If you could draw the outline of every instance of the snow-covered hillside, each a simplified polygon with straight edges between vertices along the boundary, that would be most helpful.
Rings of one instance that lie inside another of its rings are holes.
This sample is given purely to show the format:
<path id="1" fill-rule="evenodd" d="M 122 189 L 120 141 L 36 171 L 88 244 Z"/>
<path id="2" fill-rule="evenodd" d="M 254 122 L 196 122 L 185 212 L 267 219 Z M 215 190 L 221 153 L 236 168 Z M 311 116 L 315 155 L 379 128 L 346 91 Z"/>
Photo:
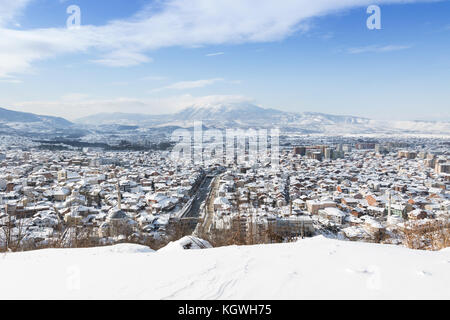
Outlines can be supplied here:
<path id="1" fill-rule="evenodd" d="M 0 298 L 44 298 L 67 299 L 71 298 L 132 299 L 270 299 L 353 298 L 357 299 L 370 298 L 380 299 L 401 298 L 450 299 L 450 248 L 437 252 L 414 251 L 401 247 L 333 240 L 317 237 L 289 244 L 264 245 L 240 247 L 235 246 L 201 250 L 170 250 L 155 252 L 142 246 L 125 244 L 110 247 L 87 249 L 51 249 L 31 252 L 1 254 L 0 267 L 2 274 Z"/>
<path id="2" fill-rule="evenodd" d="M 28 124 L 36 126 L 38 125 L 45 126 L 49 126 L 59 128 L 67 127 L 72 125 L 72 123 L 62 118 L 50 116 L 38 115 L 31 113 L 21 112 L 10 110 L 4 108 L 0 108 L 0 123 L 13 124 L 19 125 L 20 124 Z"/>
<path id="3" fill-rule="evenodd" d="M 377 134 L 399 135 L 404 134 L 420 134 L 446 136 L 450 135 L 450 122 L 414 121 L 372 120 L 366 118 L 351 116 L 335 115 L 313 112 L 288 112 L 272 109 L 266 109 L 250 103 L 215 103 L 190 106 L 175 114 L 169 114 L 156 116 L 128 114 L 99 114 L 79 119 L 78 123 L 95 125 L 116 123 L 158 128 L 170 126 L 181 127 L 192 127 L 194 121 L 202 121 L 206 127 L 215 128 L 272 128 L 277 127 L 286 132 L 293 132 L 311 134 L 339 135 L 352 134 L 364 135 Z"/>
<path id="4" fill-rule="evenodd" d="M 270 127 L 274 126 L 287 127 L 296 127 L 322 131 L 324 126 L 335 125 L 355 125 L 368 123 L 368 119 L 350 116 L 338 116 L 312 112 L 296 113 L 264 108 L 258 106 L 250 103 L 220 103 L 216 104 L 194 105 L 186 108 L 177 113 L 157 116 L 115 113 L 117 114 L 98 114 L 76 120 L 78 123 L 87 124 L 99 124 L 112 123 L 131 124 L 143 126 L 165 126 L 177 124 L 184 128 L 187 124 L 191 126 L 193 121 L 203 121 L 205 125 L 216 127 Z"/>
<path id="5" fill-rule="evenodd" d="M 450 121 L 410 121 L 372 120 L 360 117 L 339 115 L 333 115 L 315 112 L 287 112 L 274 109 L 263 108 L 254 104 L 241 102 L 242 103 L 226 103 L 194 105 L 186 108 L 177 113 L 157 115 L 118 113 L 101 113 L 78 119 L 75 124 L 61 118 L 37 115 L 29 113 L 22 113 L 0 108 L 0 130 L 10 133 L 25 134 L 33 133 L 38 134 L 60 133 L 84 134 L 95 132 L 120 132 L 123 126 L 132 126 L 131 131 L 147 129 L 169 131 L 179 128 L 191 128 L 195 121 L 201 121 L 205 127 L 218 129 L 233 128 L 253 129 L 258 128 L 280 128 L 282 132 L 307 134 L 338 135 L 436 135 L 440 137 L 448 137 L 450 133 Z"/>

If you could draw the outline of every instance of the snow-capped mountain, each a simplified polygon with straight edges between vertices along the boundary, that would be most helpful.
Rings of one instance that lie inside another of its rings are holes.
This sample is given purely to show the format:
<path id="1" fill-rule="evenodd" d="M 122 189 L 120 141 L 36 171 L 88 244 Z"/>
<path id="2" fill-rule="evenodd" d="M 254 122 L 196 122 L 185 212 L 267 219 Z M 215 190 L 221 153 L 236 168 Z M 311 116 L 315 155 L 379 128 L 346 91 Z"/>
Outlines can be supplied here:
<path id="1" fill-rule="evenodd" d="M 417 134 L 450 135 L 450 122 L 426 121 L 404 121 L 382 120 L 373 120 L 361 117 L 342 115 L 333 115 L 315 112 L 304 112 L 300 113 L 279 111 L 274 109 L 267 109 L 248 103 L 237 103 L 233 104 L 221 104 L 200 106 L 196 105 L 187 108 L 172 116 L 168 116 L 165 120 L 171 119 L 170 125 L 191 126 L 193 121 L 202 121 L 205 126 L 212 127 L 272 128 L 277 127 L 287 132 L 314 133 L 339 135 L 346 134 Z"/>
<path id="2" fill-rule="evenodd" d="M 21 112 L 9 110 L 4 108 L 0 108 L 0 123 L 5 124 L 17 123 L 18 124 L 22 123 L 26 124 L 39 123 L 50 126 L 55 127 L 64 127 L 72 125 L 71 122 L 63 118 L 50 116 L 38 115 L 31 113 Z"/>
<path id="3" fill-rule="evenodd" d="M 21 112 L 9 110 L 4 108 L 0 108 L 0 134 L 36 135 L 34 136 L 57 133 L 62 130 L 67 131 L 72 130 L 76 130 L 71 122 L 63 118 L 50 116 L 38 115 L 31 113 Z"/>
<path id="4" fill-rule="evenodd" d="M 260 107 L 250 103 L 220 103 L 222 104 L 195 105 L 188 107 L 177 113 L 170 115 L 144 115 L 119 113 L 107 114 L 99 114 L 76 120 L 78 123 L 95 125 L 108 124 L 120 124 L 161 127 L 162 126 L 179 126 L 184 127 L 191 126 L 193 121 L 202 121 L 205 126 L 212 127 L 217 127 L 221 128 L 226 127 L 268 127 L 299 128 L 299 129 L 317 132 L 323 131 L 323 126 L 344 125 L 356 125 L 367 124 L 370 120 L 365 118 L 350 116 L 330 115 L 321 113 L 307 112 L 302 113 L 286 112 L 274 109 L 268 109 Z"/>
<path id="5" fill-rule="evenodd" d="M 237 124 L 252 123 L 258 123 L 261 125 L 309 125 L 319 123 L 323 125 L 330 124 L 347 124 L 366 123 L 368 119 L 350 116 L 344 116 L 330 115 L 321 113 L 307 112 L 302 113 L 286 112 L 274 109 L 267 109 L 248 103 L 235 103 L 233 104 L 222 104 L 202 106 L 191 106 L 174 115 L 174 120 L 189 120 L 221 122 L 225 121 L 234 122 Z"/>
<path id="6" fill-rule="evenodd" d="M 105 113 L 93 115 L 79 119 L 74 124 L 62 118 L 38 115 L 30 113 L 18 112 L 0 108 L 0 132 L 7 133 L 15 132 L 31 134 L 43 134 L 65 132 L 71 131 L 74 135 L 94 130 L 98 132 L 113 131 L 119 127 L 167 130 L 171 128 L 175 129 L 181 127 L 187 128 L 192 127 L 195 121 L 202 121 L 203 126 L 210 128 L 278 128 L 285 132 L 334 135 L 355 134 L 377 135 L 382 134 L 426 134 L 444 136 L 450 136 L 450 122 L 373 120 L 360 117 L 328 114 L 313 112 L 296 113 L 264 108 L 250 103 L 221 103 L 219 104 L 193 105 L 174 114 L 154 115 L 119 113 Z"/>
<path id="7" fill-rule="evenodd" d="M 202 106 L 196 105 L 187 108 L 172 116 L 176 120 L 182 120 L 223 121 L 247 120 L 267 120 L 284 116 L 286 113 L 278 110 L 270 109 L 265 109 L 249 103 L 231 103 L 229 104 L 219 104 Z"/>

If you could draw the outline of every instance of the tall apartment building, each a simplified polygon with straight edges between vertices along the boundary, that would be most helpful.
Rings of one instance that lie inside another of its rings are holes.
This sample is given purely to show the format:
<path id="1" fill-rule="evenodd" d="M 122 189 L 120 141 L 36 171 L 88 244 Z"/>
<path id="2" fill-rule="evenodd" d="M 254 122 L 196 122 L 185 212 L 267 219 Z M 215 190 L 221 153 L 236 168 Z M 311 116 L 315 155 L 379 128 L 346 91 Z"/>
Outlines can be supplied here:
<path id="1" fill-rule="evenodd" d="M 450 172 L 450 163 L 448 162 L 446 163 L 437 163 L 436 166 L 436 172 L 439 174 L 445 174 L 443 173 L 449 174 Z"/>

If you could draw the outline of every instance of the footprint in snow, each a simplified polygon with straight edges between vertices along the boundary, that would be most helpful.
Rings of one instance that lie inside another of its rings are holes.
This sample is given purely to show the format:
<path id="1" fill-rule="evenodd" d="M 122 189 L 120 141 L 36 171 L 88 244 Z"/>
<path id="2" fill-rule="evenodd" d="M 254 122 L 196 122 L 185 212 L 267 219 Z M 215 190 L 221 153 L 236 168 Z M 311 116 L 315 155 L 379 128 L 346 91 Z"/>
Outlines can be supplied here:
<path id="1" fill-rule="evenodd" d="M 422 271 L 418 271 L 418 275 L 423 276 L 432 276 L 432 273 L 424 270 L 420 270 Z"/>

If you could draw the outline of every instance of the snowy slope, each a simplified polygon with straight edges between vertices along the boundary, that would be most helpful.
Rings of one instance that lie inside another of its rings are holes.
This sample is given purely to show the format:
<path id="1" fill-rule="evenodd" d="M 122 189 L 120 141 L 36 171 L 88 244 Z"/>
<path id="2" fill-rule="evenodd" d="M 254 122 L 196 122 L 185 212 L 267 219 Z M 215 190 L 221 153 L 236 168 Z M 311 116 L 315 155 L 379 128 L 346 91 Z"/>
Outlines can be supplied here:
<path id="1" fill-rule="evenodd" d="M 177 125 L 184 127 L 188 125 L 192 126 L 192 121 L 203 121 L 205 125 L 217 127 L 247 127 L 286 126 L 303 127 L 316 130 L 323 130 L 323 127 L 329 125 L 355 125 L 368 123 L 369 119 L 349 116 L 328 115 L 323 113 L 307 112 L 301 113 L 287 112 L 271 109 L 263 108 L 250 103 L 221 103 L 217 104 L 210 104 L 194 105 L 186 108 L 177 113 L 157 116 L 116 113 L 114 114 L 98 114 L 76 120 L 78 123 L 85 124 L 125 123 L 143 126 L 160 126 Z"/>
<path id="2" fill-rule="evenodd" d="M 241 102 L 239 103 L 213 103 L 190 106 L 177 113 L 156 116 L 128 114 L 99 114 L 80 119 L 76 122 L 86 124 L 118 123 L 138 125 L 142 127 L 150 127 L 157 128 L 171 126 L 176 126 L 185 128 L 192 127 L 194 121 L 201 121 L 206 127 L 217 128 L 272 128 L 276 127 L 288 132 L 298 132 L 310 134 L 342 135 L 349 134 L 367 135 L 374 134 L 437 134 L 441 136 L 450 136 L 450 122 L 426 121 L 408 121 L 374 120 L 360 117 L 339 115 L 333 115 L 315 112 L 288 112 L 260 107 L 251 103 Z"/>
<path id="3" fill-rule="evenodd" d="M 0 255 L 1 285 L 0 298 L 50 298 L 151 299 L 302 299 L 321 298 L 354 299 L 371 298 L 379 299 L 402 298 L 450 299 L 450 248 L 437 252 L 414 251 L 401 247 L 352 242 L 344 242 L 317 237 L 290 244 L 265 245 L 241 247 L 234 246 L 215 249 L 153 252 L 141 246 L 127 245 L 89 249 L 53 249 L 31 252 Z"/>

